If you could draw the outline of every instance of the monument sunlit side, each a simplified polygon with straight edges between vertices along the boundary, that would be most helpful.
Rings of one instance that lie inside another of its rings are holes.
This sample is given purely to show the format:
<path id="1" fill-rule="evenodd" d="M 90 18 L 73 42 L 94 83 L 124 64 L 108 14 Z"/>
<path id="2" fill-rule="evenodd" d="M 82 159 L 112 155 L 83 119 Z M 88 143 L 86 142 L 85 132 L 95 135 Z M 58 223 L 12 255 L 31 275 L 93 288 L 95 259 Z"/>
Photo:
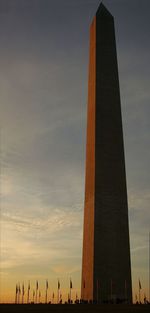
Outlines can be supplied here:
<path id="1" fill-rule="evenodd" d="M 91 25 L 90 32 L 90 49 L 89 72 L 88 101 L 87 134 L 86 159 L 85 201 L 84 216 L 83 254 L 82 271 L 81 298 L 85 300 L 94 300 L 101 303 L 115 301 L 132 303 L 131 271 L 129 235 L 127 195 L 125 165 L 121 109 L 118 72 L 116 48 L 114 24 L 114 18 L 102 3 L 101 3 Z"/>

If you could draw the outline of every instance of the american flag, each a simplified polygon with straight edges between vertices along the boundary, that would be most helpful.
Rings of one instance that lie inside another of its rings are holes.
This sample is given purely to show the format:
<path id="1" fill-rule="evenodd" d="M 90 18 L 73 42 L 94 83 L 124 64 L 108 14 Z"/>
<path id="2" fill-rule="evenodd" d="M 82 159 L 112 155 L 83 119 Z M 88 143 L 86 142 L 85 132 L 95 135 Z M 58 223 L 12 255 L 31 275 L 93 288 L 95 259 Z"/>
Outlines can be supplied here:
<path id="1" fill-rule="evenodd" d="M 140 279 L 139 280 L 139 289 L 142 289 Z"/>
<path id="2" fill-rule="evenodd" d="M 72 284 L 72 280 L 70 278 L 70 289 L 74 288 L 73 287 Z"/>

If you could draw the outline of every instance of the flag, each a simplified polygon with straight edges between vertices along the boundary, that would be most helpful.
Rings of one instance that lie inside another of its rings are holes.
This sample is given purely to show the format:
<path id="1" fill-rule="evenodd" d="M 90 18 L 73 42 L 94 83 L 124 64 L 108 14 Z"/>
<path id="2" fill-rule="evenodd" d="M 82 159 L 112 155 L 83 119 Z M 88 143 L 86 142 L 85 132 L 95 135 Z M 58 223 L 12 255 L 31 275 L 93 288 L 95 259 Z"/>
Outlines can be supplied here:
<path id="1" fill-rule="evenodd" d="M 18 285 L 16 283 L 16 292 L 15 299 L 15 303 L 17 303 L 17 299 L 18 291 Z"/>
<path id="2" fill-rule="evenodd" d="M 18 285 L 16 283 L 16 295 L 18 292 Z"/>
<path id="3" fill-rule="evenodd" d="M 23 282 L 22 289 L 22 294 L 23 296 L 25 291 L 24 290 L 24 284 Z"/>
<path id="4" fill-rule="evenodd" d="M 46 289 L 48 289 L 48 280 L 46 280 Z"/>
<path id="5" fill-rule="evenodd" d="M 58 289 L 60 289 L 60 283 L 58 279 Z"/>
<path id="6" fill-rule="evenodd" d="M 139 281 L 139 290 L 142 289 L 140 279 Z"/>
<path id="7" fill-rule="evenodd" d="M 28 281 L 28 288 L 27 299 L 27 303 L 29 303 L 29 299 L 30 289 L 30 281 Z"/>
<path id="8" fill-rule="evenodd" d="M 72 280 L 70 278 L 70 289 L 74 288 L 72 286 Z"/>
<path id="9" fill-rule="evenodd" d="M 36 281 L 36 290 L 38 290 L 38 281 Z"/>
<path id="10" fill-rule="evenodd" d="M 98 278 L 96 282 L 97 288 L 98 290 L 99 285 L 99 281 Z"/>

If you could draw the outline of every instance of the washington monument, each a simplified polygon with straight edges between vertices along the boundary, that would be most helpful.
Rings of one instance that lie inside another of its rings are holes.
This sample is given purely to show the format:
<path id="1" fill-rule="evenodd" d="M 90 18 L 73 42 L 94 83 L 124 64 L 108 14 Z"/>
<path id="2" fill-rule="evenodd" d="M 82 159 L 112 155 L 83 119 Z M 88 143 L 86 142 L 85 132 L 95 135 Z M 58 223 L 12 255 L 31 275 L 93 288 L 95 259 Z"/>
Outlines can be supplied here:
<path id="1" fill-rule="evenodd" d="M 92 22 L 90 30 L 90 50 L 89 73 L 88 100 L 86 162 L 85 197 L 84 220 L 83 252 L 82 271 L 82 278 L 81 295 L 82 299 L 96 301 L 100 303 L 111 302 L 132 302 L 131 272 L 128 217 L 128 209 L 126 179 L 123 136 L 118 71 L 114 24 L 114 18 L 102 3 L 101 3 Z"/>

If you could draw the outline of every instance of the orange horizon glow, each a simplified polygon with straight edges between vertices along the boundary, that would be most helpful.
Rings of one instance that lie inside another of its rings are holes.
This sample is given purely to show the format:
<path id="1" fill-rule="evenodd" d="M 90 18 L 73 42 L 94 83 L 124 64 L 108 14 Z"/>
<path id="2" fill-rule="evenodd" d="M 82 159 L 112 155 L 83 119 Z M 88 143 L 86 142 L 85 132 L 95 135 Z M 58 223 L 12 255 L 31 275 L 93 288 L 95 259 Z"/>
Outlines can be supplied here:
<path id="1" fill-rule="evenodd" d="M 15 303 L 16 288 L 16 284 L 13 285 L 15 286 L 10 288 L 6 287 L 2 290 L 1 290 L 0 297 L 0 303 L 11 304 Z M 55 286 L 54 288 L 50 287 L 51 283 L 50 279 L 49 281 L 49 285 L 48 292 L 47 303 L 49 302 L 57 304 L 58 294 L 57 284 L 58 280 L 55 280 Z M 70 294 L 69 279 L 68 282 L 68 289 L 65 285 L 64 287 L 63 281 L 60 280 L 60 291 L 59 291 L 62 296 L 62 303 L 63 303 L 68 300 L 68 294 Z M 41 293 L 40 303 L 45 303 L 45 293 L 46 289 L 44 287 L 45 282 L 43 280 L 39 285 L 38 291 L 37 294 L 37 303 L 39 303 L 39 290 Z M 141 302 L 144 303 L 144 299 L 145 295 L 148 301 L 150 300 L 148 296 L 149 294 L 149 290 L 148 285 L 146 288 L 145 286 L 141 280 L 142 288 L 140 291 Z M 71 290 L 71 298 L 74 302 L 76 299 L 76 294 L 79 300 L 81 297 L 81 290 L 80 288 L 75 286 Z M 137 296 L 137 301 L 139 301 L 139 290 L 138 281 L 137 279 L 137 284 L 133 286 L 132 298 L 134 303 L 136 302 L 136 298 Z M 30 296 L 30 300 L 29 303 L 33 302 L 33 289 L 35 292 L 36 286 L 36 280 L 31 282 Z M 27 293 L 28 281 L 26 282 L 27 281 L 24 282 L 25 288 L 24 300 L 23 303 L 27 305 Z M 21 292 L 20 297 L 20 305 L 22 302 L 22 284 L 20 283 Z M 54 294 L 54 300 L 53 297 L 53 292 Z M 34 298 L 34 302 L 35 304 L 35 300 Z M 54 286 L 54 281 L 53 284 Z M 2 285 L 1 288 L 2 289 Z"/>

